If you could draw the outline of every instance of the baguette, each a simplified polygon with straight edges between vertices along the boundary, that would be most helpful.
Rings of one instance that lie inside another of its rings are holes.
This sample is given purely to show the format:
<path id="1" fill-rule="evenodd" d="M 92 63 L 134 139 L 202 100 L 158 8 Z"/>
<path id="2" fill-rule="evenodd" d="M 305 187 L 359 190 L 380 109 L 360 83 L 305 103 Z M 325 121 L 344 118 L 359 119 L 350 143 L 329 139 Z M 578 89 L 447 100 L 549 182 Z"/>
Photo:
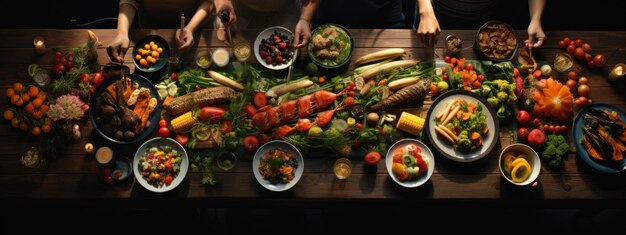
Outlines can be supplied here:
<path id="1" fill-rule="evenodd" d="M 201 107 L 213 105 L 229 101 L 235 96 L 235 92 L 232 88 L 226 87 L 210 87 L 204 89 L 181 96 L 173 99 L 169 102 L 163 106 L 169 114 L 173 116 L 177 116 L 190 111 L 197 107 Z"/>

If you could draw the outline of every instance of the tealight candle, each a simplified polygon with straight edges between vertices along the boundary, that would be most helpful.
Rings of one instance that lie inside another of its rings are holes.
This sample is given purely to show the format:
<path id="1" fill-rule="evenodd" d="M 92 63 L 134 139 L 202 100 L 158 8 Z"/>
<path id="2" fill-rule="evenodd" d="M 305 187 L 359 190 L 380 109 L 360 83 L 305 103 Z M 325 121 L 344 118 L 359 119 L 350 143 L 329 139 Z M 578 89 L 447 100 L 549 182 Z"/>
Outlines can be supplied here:
<path id="1" fill-rule="evenodd" d="M 626 64 L 620 63 L 619 63 L 615 65 L 615 66 L 611 71 L 609 74 L 610 81 L 611 80 L 616 80 L 626 75 Z"/>
<path id="2" fill-rule="evenodd" d="M 38 36 L 34 38 L 33 42 L 35 49 L 36 53 L 40 55 L 44 54 L 46 52 L 46 48 L 44 39 L 42 37 Z"/>
<path id="3" fill-rule="evenodd" d="M 88 154 L 92 154 L 94 151 L 94 147 L 92 143 L 89 143 L 85 144 L 85 150 Z"/>

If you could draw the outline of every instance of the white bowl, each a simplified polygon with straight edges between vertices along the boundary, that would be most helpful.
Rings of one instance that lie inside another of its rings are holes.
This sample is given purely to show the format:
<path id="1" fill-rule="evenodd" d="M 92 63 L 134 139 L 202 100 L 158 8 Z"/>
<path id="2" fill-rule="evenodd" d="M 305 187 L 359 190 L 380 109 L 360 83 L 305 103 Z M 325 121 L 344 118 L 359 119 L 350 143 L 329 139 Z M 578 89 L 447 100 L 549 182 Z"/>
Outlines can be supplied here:
<path id="1" fill-rule="evenodd" d="M 265 67 L 269 69 L 275 70 L 279 70 L 284 69 L 290 66 L 296 59 L 298 55 L 298 50 L 294 50 L 294 54 L 292 59 L 287 63 L 282 64 L 274 66 L 270 64 L 268 65 L 263 58 L 262 59 L 259 53 L 259 47 L 261 43 L 262 39 L 266 39 L 276 30 L 277 32 L 285 34 L 292 38 L 295 36 L 289 29 L 283 27 L 277 26 L 273 26 L 275 27 L 270 27 L 264 30 L 259 34 L 255 40 L 253 47 L 254 47 L 254 54 L 259 63 Z"/>
<path id="2" fill-rule="evenodd" d="M 508 181 L 513 184 L 521 186 L 528 185 L 536 180 L 540 172 L 541 168 L 541 164 L 540 159 L 538 155 L 530 146 L 523 144 L 513 144 L 506 147 L 501 153 L 499 159 L 499 167 L 501 175 Z M 518 183 L 514 182 L 511 178 L 504 173 L 502 163 L 503 165 L 503 157 L 506 152 L 514 151 L 518 153 L 521 153 L 527 156 L 526 160 L 528 161 L 532 168 L 532 171 L 529 177 L 525 181 Z"/>
<path id="3" fill-rule="evenodd" d="M 432 175 L 434 171 L 435 160 L 433 155 L 429 148 L 425 144 L 420 141 L 414 139 L 406 138 L 408 139 L 403 139 L 393 144 L 389 149 L 386 156 L 386 167 L 389 174 L 394 181 L 400 185 L 404 187 L 411 188 L 417 187 L 423 184 L 429 180 Z M 397 179 L 395 175 L 392 171 L 393 157 L 392 158 L 393 152 L 397 149 L 403 147 L 408 144 L 414 144 L 422 149 L 421 154 L 424 158 L 429 158 L 428 170 L 426 175 L 422 175 L 415 179 L 407 181 L 401 181 Z"/>
<path id="4" fill-rule="evenodd" d="M 256 179 L 261 185 L 269 190 L 274 191 L 285 191 L 289 189 L 295 185 L 300 179 L 303 173 L 304 169 L 304 163 L 302 155 L 298 149 L 290 143 L 280 140 L 275 140 L 266 143 L 259 148 L 255 154 L 252 164 L 252 170 Z M 260 161 L 264 154 L 266 152 L 277 148 L 294 154 L 298 162 L 298 166 L 296 169 L 294 178 L 288 183 L 272 184 L 261 175 L 258 169 Z"/>
<path id="5" fill-rule="evenodd" d="M 133 162 L 133 170 L 135 177 L 140 184 L 145 188 L 153 192 L 166 192 L 178 186 L 184 179 L 187 173 L 189 165 L 188 155 L 184 148 L 176 141 L 170 138 L 157 137 L 147 141 L 139 147 L 135 155 Z M 148 146 L 152 147 L 165 146 L 170 146 L 175 150 L 182 154 L 182 161 L 180 167 L 180 171 L 176 177 L 175 177 L 170 185 L 166 185 L 159 187 L 157 187 L 149 183 L 142 177 L 141 172 L 138 166 L 139 161 L 141 156 L 145 153 Z"/>

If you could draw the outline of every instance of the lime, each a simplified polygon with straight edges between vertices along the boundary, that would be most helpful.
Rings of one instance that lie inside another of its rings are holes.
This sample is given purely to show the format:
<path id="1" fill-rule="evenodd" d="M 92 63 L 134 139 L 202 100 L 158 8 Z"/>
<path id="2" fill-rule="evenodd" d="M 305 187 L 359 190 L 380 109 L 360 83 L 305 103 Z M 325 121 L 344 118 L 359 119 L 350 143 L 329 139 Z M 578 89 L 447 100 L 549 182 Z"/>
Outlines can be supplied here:
<path id="1" fill-rule="evenodd" d="M 306 66 L 306 71 L 310 74 L 314 74 L 318 72 L 318 68 L 317 65 L 312 62 L 309 62 Z"/>
<path id="2" fill-rule="evenodd" d="M 308 135 L 310 136 L 317 137 L 321 135 L 323 131 L 319 126 L 315 126 L 311 127 L 308 131 Z"/>

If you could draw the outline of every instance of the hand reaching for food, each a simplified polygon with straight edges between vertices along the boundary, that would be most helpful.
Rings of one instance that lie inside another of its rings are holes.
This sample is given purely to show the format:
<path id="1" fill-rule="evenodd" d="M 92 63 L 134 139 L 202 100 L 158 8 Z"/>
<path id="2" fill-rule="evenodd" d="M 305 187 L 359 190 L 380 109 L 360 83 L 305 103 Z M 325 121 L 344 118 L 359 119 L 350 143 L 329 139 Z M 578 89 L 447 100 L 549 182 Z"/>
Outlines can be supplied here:
<path id="1" fill-rule="evenodd" d="M 182 29 L 184 30 L 178 29 L 176 32 L 176 39 L 178 47 L 178 48 L 181 52 L 186 50 L 191 47 L 194 43 L 194 39 L 192 31 L 186 28 Z"/>
<path id="2" fill-rule="evenodd" d="M 296 48 L 300 48 L 306 46 L 309 42 L 311 38 L 311 28 L 310 22 L 304 19 L 300 19 L 297 24 L 295 28 L 295 33 L 294 44 Z"/>
<path id="3" fill-rule="evenodd" d="M 107 48 L 107 52 L 112 62 L 123 63 L 124 61 L 124 57 L 128 49 L 130 42 L 127 34 L 122 33 L 118 33 L 117 35 L 109 45 Z"/>
<path id="4" fill-rule="evenodd" d="M 427 13 L 420 14 L 420 22 L 417 31 L 418 36 L 424 44 L 430 48 L 433 48 L 441 31 L 438 21 L 435 16 L 434 13 L 430 13 L 426 12 Z"/>
<path id="5" fill-rule="evenodd" d="M 231 0 L 215 0 L 214 3 L 216 12 L 218 13 L 218 17 L 220 17 L 221 21 L 224 26 L 224 27 L 228 27 L 231 25 L 236 22 L 236 17 L 233 6 Z"/>
<path id="6" fill-rule="evenodd" d="M 541 47 L 546 38 L 546 36 L 544 32 L 540 23 L 541 22 L 532 21 L 529 25 L 528 29 L 528 33 L 529 37 L 525 42 L 525 45 L 529 47 L 536 48 L 537 48 Z M 536 37 L 537 41 L 535 43 L 535 39 Z"/>

